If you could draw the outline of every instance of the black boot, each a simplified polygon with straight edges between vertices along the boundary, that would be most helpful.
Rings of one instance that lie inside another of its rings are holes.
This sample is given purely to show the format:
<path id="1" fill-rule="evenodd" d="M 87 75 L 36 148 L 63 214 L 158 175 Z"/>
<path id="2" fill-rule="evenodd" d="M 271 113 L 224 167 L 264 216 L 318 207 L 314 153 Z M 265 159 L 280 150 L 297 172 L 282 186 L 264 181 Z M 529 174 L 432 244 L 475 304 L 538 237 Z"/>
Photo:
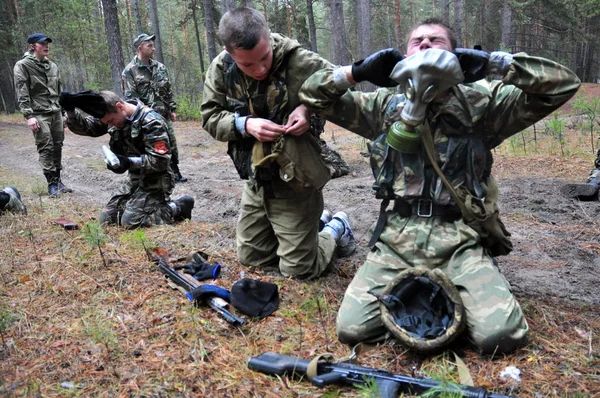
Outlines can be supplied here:
<path id="1" fill-rule="evenodd" d="M 57 173 L 58 181 L 58 188 L 61 193 L 72 193 L 73 191 L 72 189 L 65 186 L 62 181 L 60 175 L 60 170 L 55 173 Z"/>
<path id="2" fill-rule="evenodd" d="M 576 198 L 582 201 L 588 201 L 595 200 L 598 196 L 599 190 L 599 186 L 590 182 L 585 184 L 567 184 L 563 185 L 560 189 L 561 194 L 566 197 L 571 198 Z"/>
<path id="3" fill-rule="evenodd" d="M 176 206 L 174 213 L 174 220 L 179 221 L 186 219 L 191 219 L 192 211 L 195 201 L 193 197 L 186 195 L 178 199 L 174 202 Z"/>
<path id="4" fill-rule="evenodd" d="M 174 163 L 171 163 L 171 167 L 175 176 L 175 182 L 178 183 L 184 183 L 188 181 L 188 179 L 182 176 L 182 175 L 179 169 L 178 164 Z"/>
<path id="5" fill-rule="evenodd" d="M 57 172 L 45 172 L 44 174 L 47 180 L 48 184 L 48 195 L 51 197 L 57 197 L 60 195 L 59 186 L 58 188 L 59 177 L 57 176 Z"/>

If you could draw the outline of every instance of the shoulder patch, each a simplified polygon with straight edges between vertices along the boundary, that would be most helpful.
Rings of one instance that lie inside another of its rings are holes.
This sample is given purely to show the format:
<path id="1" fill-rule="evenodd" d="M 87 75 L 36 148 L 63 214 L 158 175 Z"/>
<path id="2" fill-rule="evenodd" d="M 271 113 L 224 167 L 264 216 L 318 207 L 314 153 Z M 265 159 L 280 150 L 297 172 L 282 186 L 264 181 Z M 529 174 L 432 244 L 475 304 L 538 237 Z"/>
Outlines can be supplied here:
<path id="1" fill-rule="evenodd" d="M 159 154 L 166 154 L 168 151 L 166 143 L 162 141 L 159 141 L 154 143 L 154 150 Z"/>

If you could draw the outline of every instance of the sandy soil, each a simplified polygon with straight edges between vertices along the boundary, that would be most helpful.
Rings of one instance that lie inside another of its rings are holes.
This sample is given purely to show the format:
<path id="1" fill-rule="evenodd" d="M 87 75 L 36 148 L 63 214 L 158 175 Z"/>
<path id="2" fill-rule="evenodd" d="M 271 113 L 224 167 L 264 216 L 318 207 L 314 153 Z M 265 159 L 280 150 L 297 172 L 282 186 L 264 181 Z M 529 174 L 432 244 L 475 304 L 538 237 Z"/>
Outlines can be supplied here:
<path id="1" fill-rule="evenodd" d="M 513 235 L 514 251 L 508 256 L 498 258 L 500 266 L 518 296 L 561 298 L 596 305 L 600 304 L 600 260 L 599 225 L 595 218 L 600 210 L 599 201 L 579 202 L 561 197 L 557 189 L 568 180 L 558 172 L 554 178 L 552 167 L 542 159 L 538 164 L 532 164 L 530 159 L 513 159 L 500 156 L 495 165 L 501 190 L 501 209 L 505 223 Z M 215 141 L 194 122 L 177 122 L 176 128 L 181 154 L 181 171 L 190 181 L 176 186 L 173 199 L 188 193 L 196 199 L 193 221 L 218 224 L 226 233 L 220 234 L 218 245 L 234 247 L 233 232 L 237 218 L 243 182 L 238 177 L 226 152 L 226 145 Z M 373 178 L 364 153 L 366 145 L 363 139 L 330 125 L 324 137 L 333 148 L 339 150 L 351 166 L 351 175 L 330 181 L 324 190 L 326 207 L 332 211 L 345 210 L 349 215 L 360 245 L 357 252 L 346 261 L 358 268 L 368 252 L 366 230 L 377 218 L 379 207 L 371 188 Z M 100 146 L 108 141 L 108 137 L 94 138 L 77 136 L 67 131 L 65 140 L 63 181 L 75 191 L 70 198 L 86 203 L 100 210 L 125 177 L 116 175 L 106 170 L 100 154 Z M 0 123 L 2 133 L 0 166 L 26 176 L 42 176 L 32 138 L 24 123 Z M 513 171 L 520 165 L 524 169 L 543 169 L 542 177 L 525 177 Z M 584 181 L 586 175 L 572 175 L 570 181 Z M 593 158 L 586 159 L 591 167 Z"/>

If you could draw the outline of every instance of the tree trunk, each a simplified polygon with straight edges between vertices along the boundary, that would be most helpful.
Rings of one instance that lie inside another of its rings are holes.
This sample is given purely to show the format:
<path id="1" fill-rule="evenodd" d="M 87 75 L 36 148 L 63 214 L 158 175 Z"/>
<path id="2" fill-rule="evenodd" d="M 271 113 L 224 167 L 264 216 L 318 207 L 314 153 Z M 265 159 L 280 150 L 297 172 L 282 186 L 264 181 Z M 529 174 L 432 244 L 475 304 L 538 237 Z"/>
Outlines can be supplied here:
<path id="1" fill-rule="evenodd" d="M 204 15 L 204 24 L 206 35 L 208 56 L 210 62 L 217 56 L 216 41 L 215 21 L 214 16 L 212 0 L 202 0 Z"/>
<path id="2" fill-rule="evenodd" d="M 192 12 L 192 16 L 195 32 L 195 36 L 197 44 L 199 57 L 200 65 L 202 76 L 204 76 L 204 67 L 203 54 L 202 50 L 200 37 L 198 23 L 196 14 L 197 4 L 197 0 L 193 0 L 191 6 Z"/>
<path id="3" fill-rule="evenodd" d="M 152 23 L 153 33 L 156 37 L 155 38 L 155 45 L 156 49 L 155 54 L 155 59 L 164 64 L 164 58 L 162 48 L 162 43 L 160 31 L 158 12 L 157 5 L 157 0 L 149 0 L 151 19 Z"/>
<path id="4" fill-rule="evenodd" d="M 513 44 L 511 41 L 512 12 L 510 7 L 509 2 L 505 2 L 503 9 L 503 20 L 501 38 L 501 43 L 503 44 L 504 48 L 509 50 L 513 50 Z"/>
<path id="5" fill-rule="evenodd" d="M 141 16 L 140 14 L 138 0 L 131 0 L 135 22 L 136 24 L 137 34 L 134 36 L 136 36 L 144 32 L 143 26 L 142 25 Z"/>
<path id="6" fill-rule="evenodd" d="M 221 2 L 222 10 L 222 14 L 225 14 L 226 12 L 231 10 L 235 8 L 236 2 L 236 0 L 222 0 Z"/>
<path id="7" fill-rule="evenodd" d="M 400 0 L 394 0 L 394 30 L 395 34 L 396 48 L 404 48 L 404 41 L 402 31 L 402 17 L 400 4 Z"/>
<path id="8" fill-rule="evenodd" d="M 279 1 L 277 0 L 272 0 L 274 16 L 270 24 L 270 26 L 273 32 L 280 33 L 282 32 L 280 24 L 279 9 Z M 268 15 L 268 14 L 265 12 L 264 14 L 266 19 Z M 267 22 L 269 23 L 268 19 Z"/>
<path id="9" fill-rule="evenodd" d="M 106 34 L 108 45 L 110 67 L 113 86 L 113 90 L 117 95 L 122 96 L 121 83 L 121 74 L 124 67 L 123 55 L 121 45 L 121 39 L 116 2 L 116 0 L 101 0 L 103 9 Z"/>
<path id="10" fill-rule="evenodd" d="M 307 11 L 307 15 L 309 27 L 309 33 L 310 39 L 311 51 L 318 52 L 317 46 L 316 29 L 313 8 L 313 0 L 306 0 Z"/>
<path id="11" fill-rule="evenodd" d="M 349 64 L 351 59 L 346 44 L 345 26 L 344 22 L 343 5 L 343 0 L 330 0 L 330 4 L 331 26 L 332 30 L 331 34 L 332 40 L 332 58 L 334 63 L 340 65 L 345 65 Z"/>
<path id="12" fill-rule="evenodd" d="M 358 26 L 358 38 L 359 58 L 363 59 L 372 53 L 371 42 L 371 17 L 370 0 L 358 0 L 357 14 Z M 359 84 L 359 90 L 368 92 L 376 90 L 376 86 L 369 82 L 364 82 Z"/>
<path id="13" fill-rule="evenodd" d="M 443 22 L 450 26 L 450 0 L 442 0 L 441 7 L 441 18 Z"/>
<path id="14" fill-rule="evenodd" d="M 454 30 L 456 35 L 457 43 L 458 48 L 463 46 L 463 34 L 462 36 L 463 28 L 462 30 L 463 24 L 463 18 L 464 0 L 455 0 L 455 13 L 454 18 L 455 16 Z"/>

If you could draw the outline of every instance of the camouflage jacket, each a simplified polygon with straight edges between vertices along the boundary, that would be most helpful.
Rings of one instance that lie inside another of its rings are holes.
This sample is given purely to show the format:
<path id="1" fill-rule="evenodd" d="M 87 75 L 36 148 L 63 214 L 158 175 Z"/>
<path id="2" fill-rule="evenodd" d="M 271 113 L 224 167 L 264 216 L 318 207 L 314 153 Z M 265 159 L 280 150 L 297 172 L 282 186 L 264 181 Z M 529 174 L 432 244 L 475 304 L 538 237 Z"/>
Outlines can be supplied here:
<path id="1" fill-rule="evenodd" d="M 452 87 L 445 97 L 436 99 L 429 106 L 426 118 L 433 135 L 438 165 L 455 188 L 463 186 L 476 198 L 483 198 L 487 195 L 486 181 L 491 171 L 493 161 L 491 150 L 508 138 L 542 119 L 566 102 L 575 94 L 580 85 L 580 81 L 575 74 L 563 66 L 549 60 L 520 53 L 515 55 L 502 80 L 482 81 Z M 365 93 L 340 89 L 334 82 L 332 68 L 317 72 L 307 80 L 301 89 L 300 96 L 303 103 L 332 122 L 371 140 L 379 139 L 374 142 L 371 159 L 374 172 L 391 156 L 394 166 L 392 179 L 393 197 L 401 197 L 407 200 L 419 197 L 432 198 L 435 203 L 445 205 L 453 203 L 452 198 L 428 160 L 422 144 L 419 153 L 409 154 L 393 151 L 382 139 L 392 124 L 399 119 L 404 97 L 387 89 L 380 89 L 372 93 Z"/>
<path id="2" fill-rule="evenodd" d="M 172 88 L 167 69 L 164 64 L 150 58 L 149 65 L 145 65 L 136 55 L 132 61 L 126 66 L 122 73 L 122 90 L 126 99 L 139 98 L 145 105 L 149 106 L 167 119 L 171 113 L 176 111 L 177 106 L 173 96 Z"/>
<path id="3" fill-rule="evenodd" d="M 120 128 L 110 126 L 91 116 L 85 117 L 77 110 L 68 113 L 67 126 L 73 133 L 84 136 L 98 137 L 108 133 L 110 137 L 110 149 L 116 154 L 131 157 L 142 157 L 142 169 L 129 171 L 129 178 L 146 190 L 160 190 L 170 193 L 174 186 L 169 165 L 171 153 L 166 123 L 160 115 L 137 100 L 127 101 L 138 106 L 135 112 L 128 118 L 124 127 Z"/>
<path id="4" fill-rule="evenodd" d="M 46 58 L 42 61 L 40 61 L 28 51 L 14 66 L 14 81 L 17 99 L 20 110 L 26 119 L 32 118 L 36 114 L 50 113 L 60 111 L 61 107 L 58 103 L 58 97 L 62 89 L 62 85 L 59 71 L 57 65 L 53 62 Z"/>
<path id="5" fill-rule="evenodd" d="M 315 72 L 323 68 L 332 66 L 329 62 L 312 52 L 302 48 L 298 42 L 277 34 L 271 34 L 271 44 L 273 51 L 273 62 L 268 76 L 263 82 L 252 79 L 239 70 L 227 52 L 223 51 L 213 60 L 207 72 L 206 77 L 201 108 L 204 128 L 218 141 L 239 141 L 243 138 L 234 125 L 236 116 L 255 116 L 267 119 L 279 124 L 285 124 L 290 113 L 301 104 L 298 97 L 298 92 L 305 79 Z M 279 178 L 274 178 L 271 183 L 275 195 L 288 189 Z"/>

